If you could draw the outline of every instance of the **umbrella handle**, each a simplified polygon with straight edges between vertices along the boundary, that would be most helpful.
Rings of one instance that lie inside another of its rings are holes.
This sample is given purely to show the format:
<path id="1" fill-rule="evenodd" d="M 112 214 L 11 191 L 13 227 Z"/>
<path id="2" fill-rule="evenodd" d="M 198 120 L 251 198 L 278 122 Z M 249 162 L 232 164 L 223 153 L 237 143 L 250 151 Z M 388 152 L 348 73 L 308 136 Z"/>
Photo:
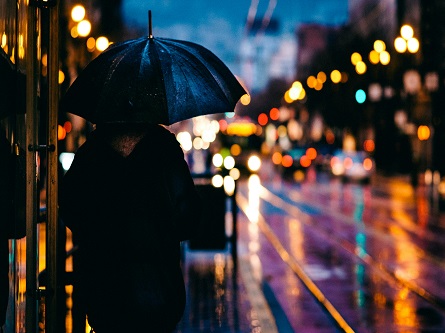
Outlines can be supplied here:
<path id="1" fill-rule="evenodd" d="M 148 12 L 148 24 L 149 36 L 147 36 L 151 39 L 153 38 L 152 31 L 152 14 L 150 9 Z"/>

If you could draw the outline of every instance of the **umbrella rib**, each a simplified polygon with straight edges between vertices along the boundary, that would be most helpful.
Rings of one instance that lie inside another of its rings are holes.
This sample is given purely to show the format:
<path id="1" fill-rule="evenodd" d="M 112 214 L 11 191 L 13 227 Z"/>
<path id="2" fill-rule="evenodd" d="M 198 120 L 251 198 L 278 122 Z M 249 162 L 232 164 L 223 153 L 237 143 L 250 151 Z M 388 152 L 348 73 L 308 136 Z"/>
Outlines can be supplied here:
<path id="1" fill-rule="evenodd" d="M 210 64 L 215 72 L 220 72 L 212 63 L 207 61 L 204 56 L 192 52 L 188 49 L 188 45 L 184 42 L 180 43 L 177 43 L 176 40 L 170 39 L 165 39 L 173 43 L 175 48 L 187 53 L 191 58 L 195 58 L 199 60 L 199 61 L 203 66 L 200 67 L 200 69 L 204 69 L 212 79 L 220 88 L 223 93 L 225 100 L 230 104 L 235 101 L 229 98 L 229 97 L 226 93 L 227 87 L 222 84 L 216 77 L 209 68 L 207 64 Z M 216 58 L 216 56 L 206 49 L 199 45 L 189 42 L 187 43 L 192 44 L 199 49 L 200 52 L 207 53 L 212 56 Z M 177 51 L 177 53 L 181 58 L 186 60 L 190 63 L 186 56 Z M 221 61 L 220 66 L 225 66 L 225 70 L 230 71 Z M 197 67 L 193 65 L 193 67 Z"/>

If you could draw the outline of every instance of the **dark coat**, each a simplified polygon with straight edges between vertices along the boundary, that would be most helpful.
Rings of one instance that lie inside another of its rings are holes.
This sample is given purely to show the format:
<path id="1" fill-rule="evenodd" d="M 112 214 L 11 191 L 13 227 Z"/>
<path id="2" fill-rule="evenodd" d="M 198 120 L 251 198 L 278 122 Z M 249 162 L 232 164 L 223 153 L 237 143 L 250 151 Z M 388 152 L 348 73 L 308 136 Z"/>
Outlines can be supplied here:
<path id="1" fill-rule="evenodd" d="M 13 222 L 13 207 L 12 194 L 13 187 L 11 171 L 13 166 L 11 156 L 11 147 L 3 132 L 0 130 L 0 211 L 2 215 L 0 219 L 0 326 L 2 326 L 5 322 L 9 293 L 9 279 L 8 275 L 9 271 L 9 255 L 8 240 Z"/>
<path id="2" fill-rule="evenodd" d="M 90 138 L 78 149 L 72 165 L 62 180 L 59 203 L 59 215 L 73 233 L 73 239 L 77 246 L 77 264 L 74 268 L 78 288 L 81 292 L 90 324 L 98 333 L 105 332 L 141 331 L 139 327 L 147 327 L 147 332 L 171 331 L 182 316 L 185 306 L 185 289 L 180 264 L 180 241 L 188 239 L 193 235 L 200 220 L 200 205 L 199 198 L 181 148 L 174 135 L 161 126 L 152 126 L 127 158 L 122 156 L 103 140 L 99 129 L 93 132 Z"/>

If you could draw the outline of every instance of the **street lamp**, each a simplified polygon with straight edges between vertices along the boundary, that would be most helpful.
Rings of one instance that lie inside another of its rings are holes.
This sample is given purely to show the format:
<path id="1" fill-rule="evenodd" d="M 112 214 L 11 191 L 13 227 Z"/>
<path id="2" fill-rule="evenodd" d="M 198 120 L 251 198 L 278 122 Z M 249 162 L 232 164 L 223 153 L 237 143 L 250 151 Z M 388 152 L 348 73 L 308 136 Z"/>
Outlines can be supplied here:
<path id="1" fill-rule="evenodd" d="M 397 52 L 401 53 L 405 53 L 407 51 L 411 53 L 417 53 L 419 49 L 420 44 L 418 39 L 414 36 L 414 32 L 413 28 L 409 25 L 406 24 L 401 27 L 400 32 L 400 36 L 397 37 L 394 42 L 394 46 Z"/>

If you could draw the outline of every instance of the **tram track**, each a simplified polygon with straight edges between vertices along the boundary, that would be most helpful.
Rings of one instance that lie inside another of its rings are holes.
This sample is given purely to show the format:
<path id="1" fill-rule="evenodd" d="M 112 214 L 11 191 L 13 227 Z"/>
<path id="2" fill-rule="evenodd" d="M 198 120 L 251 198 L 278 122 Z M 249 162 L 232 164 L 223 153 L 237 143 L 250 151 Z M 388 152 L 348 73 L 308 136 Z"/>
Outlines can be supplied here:
<path id="1" fill-rule="evenodd" d="M 356 252 L 356 245 L 343 237 L 329 233 L 323 228 L 313 222 L 310 214 L 305 213 L 293 204 L 284 200 L 261 185 L 259 195 L 261 199 L 267 202 L 273 206 L 286 212 L 291 216 L 301 216 L 310 217 L 300 219 L 302 223 L 317 230 L 317 234 L 332 243 L 336 244 L 356 259 L 360 261 L 375 271 L 379 273 L 380 276 L 393 285 L 397 285 L 406 288 L 427 302 L 437 310 L 445 314 L 445 300 L 439 296 L 435 295 L 415 282 L 407 280 L 397 273 L 376 260 L 368 253 L 363 250 Z M 261 215 L 261 221 L 260 225 L 261 229 L 277 251 L 283 251 L 284 247 L 276 235 L 272 235 L 273 232 L 265 219 Z M 246 198 L 238 194 L 240 208 L 245 210 Z M 335 214 L 340 221 L 348 223 L 348 219 L 352 219 L 337 212 Z M 291 256 L 288 252 L 282 259 L 286 262 L 288 260 L 295 261 L 295 258 L 289 259 L 286 257 Z M 433 258 L 428 258 L 436 264 L 442 266 L 444 262 L 438 262 Z M 419 249 L 419 253 L 423 253 L 426 258 L 425 252 Z M 370 232 L 367 228 L 365 232 Z"/>
<path id="2" fill-rule="evenodd" d="M 356 332 L 344 318 L 338 310 L 329 300 L 318 287 L 315 283 L 304 270 L 301 264 L 297 259 L 288 252 L 271 228 L 261 213 L 259 213 L 257 223 L 259 228 L 277 252 L 280 257 L 292 270 L 297 276 L 306 288 L 321 306 L 342 332 L 349 333 L 354 333 Z M 248 216 L 248 201 L 242 194 L 238 193 L 237 199 L 237 203 L 241 210 Z"/>

